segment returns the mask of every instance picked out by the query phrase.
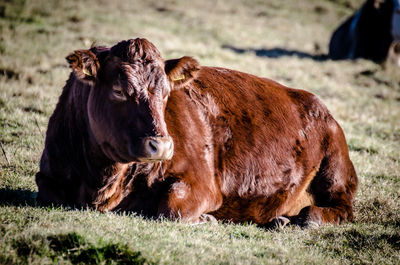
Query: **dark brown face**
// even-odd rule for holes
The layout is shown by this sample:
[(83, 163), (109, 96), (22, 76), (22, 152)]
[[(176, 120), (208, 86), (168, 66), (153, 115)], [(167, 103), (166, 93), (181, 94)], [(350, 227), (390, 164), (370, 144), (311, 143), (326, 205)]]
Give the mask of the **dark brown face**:
[(88, 102), (87, 104), (90, 128), (94, 138), (107, 157), (117, 162), (129, 162), (134, 161), (151, 162), (171, 159), (173, 155), (173, 142), (168, 133), (164, 117), (164, 113), (169, 93), (174, 89), (190, 81), (198, 70), (198, 63), (194, 59), (186, 57), (179, 59), (164, 62), (155, 46), (143, 38), (121, 42), (113, 47), (102, 52), (84, 50), (76, 51), (67, 57), (76, 77), (91, 84)]
[(97, 141), (101, 146), (105, 154), (116, 161), (144, 161), (170, 159), (173, 154), (173, 143), (168, 134), (164, 118), (164, 109), (170, 90), (170, 84), (164, 71), (162, 61), (129, 63), (124, 62), (110, 54), (105, 60), (104, 64), (100, 67), (98, 80), (89, 95), (88, 108), (90, 126)]

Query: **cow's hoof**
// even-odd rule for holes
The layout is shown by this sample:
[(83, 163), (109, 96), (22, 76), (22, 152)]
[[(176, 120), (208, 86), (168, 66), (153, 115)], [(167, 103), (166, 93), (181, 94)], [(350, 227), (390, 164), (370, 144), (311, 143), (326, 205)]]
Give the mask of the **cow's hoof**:
[(308, 223), (307, 221), (307, 226), (305, 227), (309, 228), (314, 229), (319, 227), (320, 225), (318, 222), (310, 221)]
[(314, 206), (308, 206), (304, 208), (303, 208), (297, 216), (295, 216), (291, 217), (291, 222), (292, 224), (301, 228), (317, 228), (323, 224), (319, 208)]
[(283, 229), (290, 221), (289, 219), (283, 216), (278, 216), (264, 226), (266, 229), (270, 230)]
[(207, 224), (205, 223), (214, 224), (218, 224), (218, 223), (217, 219), (213, 216), (209, 214), (202, 214), (198, 219), (197, 221), (189, 221), (190, 225), (194, 226), (198, 225)]
[(218, 224), (218, 223), (217, 219), (213, 216), (209, 214), (202, 214), (200, 217), (201, 222), (205, 223)]
[(291, 221), (293, 225), (297, 226), (304, 229), (313, 229), (317, 228), (321, 226), (321, 223), (317, 221), (313, 220), (310, 220), (310, 218), (298, 217)]

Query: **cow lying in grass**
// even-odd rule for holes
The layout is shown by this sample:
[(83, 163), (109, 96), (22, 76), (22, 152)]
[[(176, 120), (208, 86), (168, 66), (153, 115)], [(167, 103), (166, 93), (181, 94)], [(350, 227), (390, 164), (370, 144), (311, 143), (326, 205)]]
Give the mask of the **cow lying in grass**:
[(353, 201), (357, 185), (357, 176), (350, 160), (344, 134), (325, 106), (313, 95), (305, 91), (288, 88), (268, 79), (228, 69), (200, 66), (195, 59), (188, 57), (164, 61), (155, 46), (145, 39), (134, 39), (121, 42), (110, 48), (98, 47), (74, 52), (66, 58), (73, 70), (49, 122), (44, 149), (36, 179), (39, 190), (37, 200), (43, 203), (93, 207), (101, 211), (133, 211), (148, 216), (160, 216), (192, 222), (200, 222), (204, 213), (220, 219), (235, 222), (251, 221), (263, 227), (287, 221), (304, 227), (310, 224), (339, 223), (353, 220)]
[(387, 57), (389, 48), (393, 40), (398, 40), (400, 29), (400, 17), (398, 13), (399, 7), (398, 0), (366, 0), (362, 7), (336, 29), (332, 35), (329, 45), (329, 57), (334, 60), (352, 59), (363, 58), (371, 60), (378, 63), (383, 62)]

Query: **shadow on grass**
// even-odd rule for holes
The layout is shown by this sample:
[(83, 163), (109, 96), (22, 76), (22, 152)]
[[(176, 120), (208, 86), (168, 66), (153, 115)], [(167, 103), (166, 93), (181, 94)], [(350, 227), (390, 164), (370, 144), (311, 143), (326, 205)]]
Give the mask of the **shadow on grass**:
[[(29, 238), (21, 238), (14, 240), (12, 245), (17, 255), (18, 260), (23, 263), (35, 260), (35, 257), (47, 257), (54, 261), (62, 263), (67, 260), (74, 264), (109, 264), (113, 263), (120, 264), (153, 264), (142, 257), (141, 252), (133, 251), (126, 245), (118, 243), (109, 243), (105, 244), (99, 243), (100, 246), (96, 246), (89, 242), (82, 236), (74, 232), (71, 233), (51, 235), (47, 236), (39, 235), (34, 235)], [(5, 262), (10, 261), (11, 257), (9, 256), (0, 256), (0, 262)]]
[(274, 58), (278, 58), (286, 56), (295, 56), (302, 59), (305, 58), (311, 59), (316, 61), (320, 61), (320, 62), (328, 60), (330, 58), (325, 54), (312, 54), (296, 50), (290, 50), (278, 47), (270, 49), (266, 49), (244, 48), (239, 48), (231, 45), (225, 44), (221, 47), (232, 51), (239, 54), (242, 54), (246, 52), (254, 52), (257, 56), (262, 57)]
[(16, 206), (37, 206), (36, 200), (37, 192), (34, 192), (30, 190), (17, 189), (15, 190), (4, 188), (0, 188), (0, 206), (11, 206), (9, 205)]
[[(393, 261), (397, 260), (397, 254), (400, 249), (400, 235), (399, 231), (363, 230), (359, 230), (355, 228), (342, 231), (331, 231), (324, 233), (317, 233), (311, 240), (306, 242), (307, 245), (324, 249), (324, 253), (332, 253), (336, 256), (344, 256), (350, 264), (357, 263), (366, 263), (364, 264), (375, 263), (379, 259), (388, 261), (393, 260)], [(374, 252), (374, 256), (370, 254)], [(391, 261), (386, 263), (391, 264)]]

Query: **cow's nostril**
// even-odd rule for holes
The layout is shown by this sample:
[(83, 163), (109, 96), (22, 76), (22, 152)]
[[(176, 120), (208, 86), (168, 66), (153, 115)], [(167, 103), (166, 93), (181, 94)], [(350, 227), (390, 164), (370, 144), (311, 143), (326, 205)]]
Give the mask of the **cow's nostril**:
[(158, 147), (158, 142), (157, 142), (153, 140), (149, 140), (148, 143), (149, 148), (152, 152), (153, 153), (157, 153), (158, 150), (157, 145)]
[(142, 161), (149, 160), (160, 160), (171, 159), (171, 158), (173, 154), (173, 143), (170, 137), (149, 137), (144, 139), (143, 144), (143, 151), (142, 155), (143, 155)]

